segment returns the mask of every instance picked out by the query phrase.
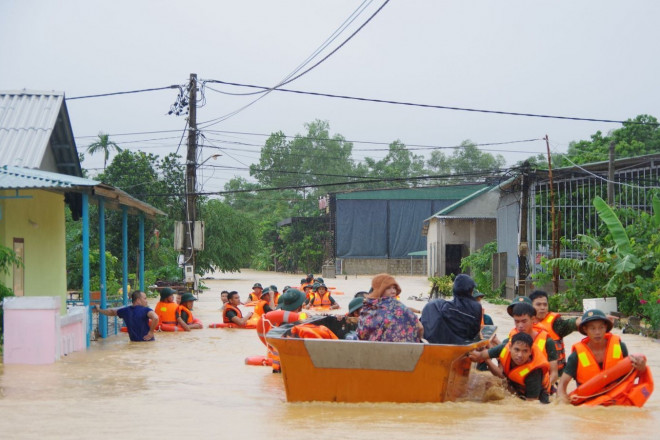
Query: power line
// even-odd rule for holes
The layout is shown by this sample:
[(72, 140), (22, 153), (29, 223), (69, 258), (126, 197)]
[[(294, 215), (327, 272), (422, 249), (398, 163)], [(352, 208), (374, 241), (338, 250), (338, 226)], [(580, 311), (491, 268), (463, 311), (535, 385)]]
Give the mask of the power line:
[[(138, 132), (118, 133), (108, 134), (108, 136), (126, 136), (141, 135), (150, 134), (171, 133), (175, 132), (178, 133), (181, 131), (178, 129), (174, 130), (164, 130), (148, 131)], [(75, 139), (96, 138), (99, 135), (87, 135), (85, 136), (75, 136)]]
[[(313, 92), (290, 89), (276, 88), (274, 91), (313, 96), (325, 97), (366, 102), (378, 103), (413, 107), (438, 109), (471, 112), (512, 116), (518, 116), (564, 120), (594, 122), (602, 122), (607, 123), (649, 125), (657, 126), (659, 123), (649, 123), (637, 121), (627, 121), (608, 119), (589, 118), (541, 114), (503, 111), (460, 107), (440, 105), (425, 104), (401, 101), (358, 97), (317, 92)], [(269, 90), (269, 87), (217, 80), (205, 80), (209, 82), (233, 86)]]
[[(290, 75), (277, 85), (269, 88), (265, 88), (262, 92), (257, 93), (264, 93), (254, 100), (238, 109), (217, 118), (202, 122), (198, 125), (203, 126), (199, 128), (204, 128), (215, 125), (226, 120), (248, 108), (266, 96), (271, 92), (282, 86), (290, 83), (305, 75), (325, 61), (334, 54), (348, 42), (370, 22), (389, 2), (391, 0), (386, 0), (364, 23), (345, 40), (326, 56), (316, 63), (301, 73), (292, 78), (287, 79)], [(299, 66), (293, 73), (297, 72), (302, 66)], [(208, 81), (204, 79), (203, 84), (206, 84)], [(314, 57), (308, 57), (309, 61)], [(306, 60), (302, 65), (307, 64)], [(358, 9), (362, 6), (361, 4)]]
[(142, 89), (127, 91), (115, 92), (99, 94), (79, 96), (66, 98), (67, 101), (74, 100), (92, 98), (112, 96), (119, 95), (140, 93), (147, 92), (172, 89), (177, 89), (181, 86), (175, 85), (166, 86), (155, 88)]
[[(293, 185), (277, 187), (258, 188), (237, 190), (233, 190), (210, 192), (202, 192), (196, 193), (197, 196), (214, 195), (221, 195), (238, 193), (255, 192), (280, 191), (291, 189), (295, 190), (297, 189), (320, 188), (338, 186), (343, 186), (362, 185), (370, 183), (377, 183), (400, 182), (427, 180), (436, 180), (455, 179), (461, 177), (476, 177), (491, 176), (495, 173), (508, 173), (514, 170), (518, 169), (518, 166), (501, 170), (484, 170), (477, 172), (437, 175), (416, 176), (412, 177), (392, 178), (374, 178), (370, 180), (340, 182), (316, 184), (298, 185)], [(161, 197), (180, 196), (185, 194), (173, 193), (167, 193), (165, 194), (140, 194), (135, 197), (147, 196), (152, 197), (156, 196)]]

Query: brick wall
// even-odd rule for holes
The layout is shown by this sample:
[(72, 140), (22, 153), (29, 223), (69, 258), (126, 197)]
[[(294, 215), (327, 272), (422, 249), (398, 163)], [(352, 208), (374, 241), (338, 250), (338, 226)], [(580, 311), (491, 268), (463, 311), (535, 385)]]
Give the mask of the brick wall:
[(411, 270), (411, 259), (342, 259), (342, 275), (371, 275), (385, 272), (394, 275), (426, 275), (426, 259), (420, 258), (416, 258), (412, 260), (412, 273)]

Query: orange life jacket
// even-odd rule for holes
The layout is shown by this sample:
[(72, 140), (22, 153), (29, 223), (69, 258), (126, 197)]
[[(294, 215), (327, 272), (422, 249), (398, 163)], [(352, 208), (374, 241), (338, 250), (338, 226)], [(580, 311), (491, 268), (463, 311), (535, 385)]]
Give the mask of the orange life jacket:
[(173, 302), (169, 303), (159, 301), (156, 306), (155, 311), (159, 319), (159, 324), (176, 324), (176, 313), (178, 309), (179, 305)]
[(239, 318), (243, 318), (242, 312), (236, 307), (228, 303), (227, 302), (224, 309), (222, 314), (224, 323), (234, 323), (227, 316), (227, 312), (231, 310), (235, 312)]
[(249, 293), (248, 298), (248, 302), (253, 301), (259, 301), (260, 299), (261, 294), (257, 294), (257, 293), (253, 291)]
[(308, 324), (300, 324), (292, 327), (291, 332), (292, 335), (300, 338), (323, 339), (338, 339), (338, 337), (328, 328), (322, 325)]
[(261, 300), (255, 305), (253, 314), (259, 316), (263, 315), (264, 313), (264, 306), (268, 305), (269, 303), (270, 302), (263, 300)]
[(605, 406), (616, 405), (642, 407), (651, 395), (654, 389), (654, 384), (650, 369), (648, 365), (644, 373), (635, 370), (628, 356), (617, 363), (611, 368), (603, 371), (578, 387), (570, 395), (572, 405), (594, 406), (601, 405)]
[(553, 324), (561, 315), (557, 313), (553, 312), (549, 312), (544, 319), (537, 323), (537, 326), (541, 328), (547, 332), (549, 336), (555, 343), (556, 348), (558, 356), (558, 369), (561, 370), (563, 369), (566, 363), (565, 347), (564, 343), (563, 338), (554, 331)]
[[(538, 332), (534, 340), (534, 346), (536, 346), (546, 358), (548, 358), (546, 348), (546, 343), (549, 336), (547, 332), (541, 328), (534, 324), (534, 329)], [(509, 341), (512, 337), (512, 336), (518, 333), (518, 332), (515, 328), (510, 331), (509, 336)], [(506, 350), (506, 346), (503, 350)]]
[(177, 314), (180, 318), (183, 311), (187, 313), (187, 317), (186, 324), (192, 324), (194, 319), (192, 312), (186, 307), (180, 304), (177, 310)]
[(599, 374), (601, 371), (609, 369), (623, 359), (621, 344), (619, 336), (608, 333), (605, 336), (607, 343), (606, 355), (601, 369), (590, 348), (588, 347), (589, 337), (584, 338), (579, 342), (573, 345), (572, 350), (577, 353), (578, 361), (576, 378), (577, 384), (583, 384), (593, 377)]
[(333, 304), (330, 300), (330, 292), (326, 291), (324, 295), (322, 297), (318, 292), (314, 292), (314, 294), (312, 306), (329, 306)]
[(525, 388), (525, 379), (528, 374), (537, 369), (543, 370), (543, 387), (548, 391), (550, 390), (549, 373), (549, 363), (545, 354), (540, 350), (536, 344), (532, 344), (532, 359), (523, 365), (515, 366), (512, 370), (511, 365), (511, 356), (510, 352), (511, 346), (511, 342), (509, 342), (500, 354), (499, 361), (503, 368), (503, 372), (509, 380), (521, 386), (523, 391)]

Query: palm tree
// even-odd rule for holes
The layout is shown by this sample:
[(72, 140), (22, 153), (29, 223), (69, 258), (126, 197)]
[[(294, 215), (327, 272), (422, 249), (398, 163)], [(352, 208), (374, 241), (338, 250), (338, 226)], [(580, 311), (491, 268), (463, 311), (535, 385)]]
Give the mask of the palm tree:
[(105, 173), (107, 161), (109, 157), (110, 150), (114, 148), (118, 152), (122, 151), (120, 147), (114, 142), (109, 140), (109, 134), (105, 134), (101, 132), (98, 135), (98, 140), (87, 147), (87, 151), (91, 154), (94, 154), (99, 151), (103, 151), (104, 155), (104, 165), (103, 169)]

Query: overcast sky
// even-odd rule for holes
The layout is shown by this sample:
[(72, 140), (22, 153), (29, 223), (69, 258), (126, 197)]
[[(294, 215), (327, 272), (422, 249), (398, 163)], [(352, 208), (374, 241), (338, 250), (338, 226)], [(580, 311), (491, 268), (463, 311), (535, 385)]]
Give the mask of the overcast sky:
[[(285, 87), (297, 90), (444, 106), (603, 119), (624, 120), (643, 113), (660, 117), (660, 89), (658, 85), (660, 1), (489, 1), (392, 0), (355, 37), (315, 69)], [(384, 1), (311, 0), (59, 1), (0, 0), (0, 89), (62, 90), (69, 97), (185, 84), (192, 72), (200, 78), (266, 86), (276, 85), (325, 43), (349, 18), (356, 18), (309, 66), (334, 49), (382, 5)], [(233, 116), (207, 128), (207, 145), (225, 148), (222, 157), (207, 163), (242, 168), (258, 161), (259, 147), (270, 133), (281, 130), (288, 135), (305, 134), (304, 124), (317, 119), (328, 120), (333, 133), (355, 141), (353, 157), (383, 158), (387, 146), (357, 141), (388, 143), (398, 139), (409, 145), (455, 146), (468, 139), (480, 144), (543, 138), (547, 133), (553, 152), (565, 152), (569, 142), (617, 128), (618, 124), (533, 118), (363, 102), (274, 92)], [(67, 101), (78, 150), (83, 151), (101, 130), (124, 148), (139, 149), (161, 155), (176, 151), (186, 119), (166, 114), (179, 92), (168, 90), (109, 97)], [(253, 101), (256, 96), (232, 96), (205, 89), (206, 104), (197, 111), (200, 123), (227, 115)], [(501, 149), (509, 165), (546, 149), (544, 141), (482, 147), (493, 153)], [(203, 172), (204, 191), (220, 190), (233, 175), (248, 176), (246, 171), (234, 169)], [(83, 166), (90, 169), (102, 167), (102, 155), (87, 156)], [(209, 84), (214, 90), (241, 94), (251, 89)], [(204, 147), (200, 162), (220, 150)], [(136, 132), (161, 132), (141, 135), (121, 135)], [(185, 141), (178, 153), (185, 156)], [(351, 15), (363, 7), (357, 18)]]

